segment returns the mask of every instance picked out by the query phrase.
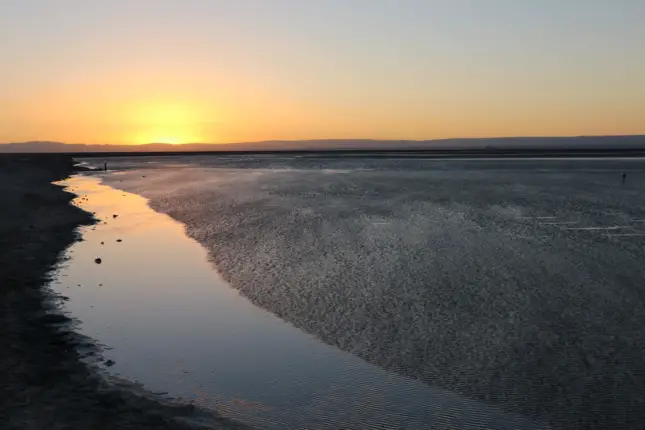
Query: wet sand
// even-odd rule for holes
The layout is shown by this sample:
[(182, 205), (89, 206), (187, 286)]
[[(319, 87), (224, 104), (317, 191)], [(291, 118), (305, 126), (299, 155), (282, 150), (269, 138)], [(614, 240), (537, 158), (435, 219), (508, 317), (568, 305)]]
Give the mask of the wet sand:
[(242, 428), (237, 425), (189, 406), (176, 405), (108, 384), (91, 366), (81, 360), (83, 355), (100, 353), (91, 341), (75, 333), (74, 326), (68, 317), (58, 312), (58, 304), (64, 297), (55, 298), (45, 287), (50, 278), (50, 271), (57, 266), (62, 251), (78, 239), (75, 228), (93, 223), (91, 215), (69, 204), (74, 195), (51, 183), (69, 176), (74, 170), (71, 158), (64, 156), (4, 156), (0, 158), (0, 195), (2, 199), (0, 214), (0, 253), (2, 260), (0, 272), (0, 379), (2, 386), (0, 393), (0, 421), (4, 429), (192, 429), (199, 420), (207, 420), (212, 428)]
[[(326, 163), (300, 159), (268, 158), (178, 157), (122, 160), (124, 173), (105, 182), (149, 198), (152, 207), (186, 224), (188, 233), (207, 248), (220, 274), (254, 303), (327, 342), (382, 367), (525, 416), (545, 420), (557, 428), (643, 428), (644, 348), (641, 340), (645, 316), (643, 289), (645, 165), (643, 160), (405, 161), (340, 160)], [(620, 182), (627, 171), (627, 184)]]

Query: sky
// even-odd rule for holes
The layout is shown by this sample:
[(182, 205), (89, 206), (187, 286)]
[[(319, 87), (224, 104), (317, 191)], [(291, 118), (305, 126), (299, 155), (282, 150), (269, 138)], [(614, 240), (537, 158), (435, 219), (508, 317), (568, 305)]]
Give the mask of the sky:
[(51, 140), (78, 143), (134, 144), (152, 142), (171, 143), (356, 138), (389, 139), (424, 139), (465, 137), (645, 134), (645, 0), (1, 0), (0, 13), (0, 142)]

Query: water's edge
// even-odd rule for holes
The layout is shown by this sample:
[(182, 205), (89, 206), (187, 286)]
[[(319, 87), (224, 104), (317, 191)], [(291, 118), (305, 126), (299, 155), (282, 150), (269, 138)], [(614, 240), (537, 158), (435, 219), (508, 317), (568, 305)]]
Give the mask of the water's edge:
[[(60, 275), (74, 260), (70, 253), (74, 246), (85, 241), (86, 232), (94, 230), (101, 220), (94, 212), (84, 209), (81, 203), (85, 198), (82, 192), (76, 190), (69, 182), (81, 178), (92, 178), (94, 173), (80, 169), (52, 184), (63, 188), (65, 193), (72, 195), (67, 204), (86, 215), (86, 219), (75, 227), (73, 234), (76, 239), (63, 250), (56, 264), (53, 268), (47, 283), (42, 289), (45, 302), (51, 305), (51, 315), (61, 320), (60, 330), (65, 330), (67, 341), (76, 352), (78, 361), (86, 368), (89, 378), (105, 399), (112, 399), (106, 404), (115, 414), (123, 406), (128, 412), (122, 412), (125, 422), (144, 429), (149, 419), (155, 428), (163, 422), (164, 426), (175, 429), (249, 429), (245, 425), (223, 417), (214, 410), (200, 407), (179, 397), (172, 396), (165, 392), (155, 392), (146, 388), (142, 383), (109, 372), (111, 362), (105, 355), (112, 347), (101, 342), (100, 338), (88, 336), (81, 332), (82, 320), (67, 308), (67, 303), (71, 299), (56, 288)], [(147, 418), (128, 421), (130, 414), (134, 411)], [(101, 413), (97, 409), (88, 413)]]
[[(270, 428), (301, 428), (315, 422), (316, 428), (335, 428), (339, 426), (373, 428), (383, 425), (423, 428), (432, 423), (438, 427), (458, 423), (464, 428), (486, 425), (498, 428), (535, 428), (540, 426), (525, 419), (456, 395), (450, 392), (429, 387), (420, 382), (389, 373), (349, 354), (333, 348), (256, 308), (226, 284), (213, 289), (215, 272), (202, 245), (186, 236), (184, 225), (166, 215), (154, 211), (142, 197), (103, 185), (98, 185), (138, 207), (149, 226), (153, 218), (171, 221), (165, 228), (177, 229), (179, 241), (165, 244), (190, 255), (181, 264), (193, 268), (175, 275), (178, 283), (186, 279), (203, 286), (196, 288), (184, 284), (184, 296), (173, 296), (172, 313), (179, 307), (199, 316), (182, 333), (182, 321), (168, 322), (171, 317), (161, 299), (153, 313), (145, 303), (134, 312), (147, 318), (122, 327), (129, 334), (140, 331), (140, 336), (128, 340), (90, 320), (101, 302), (117, 301), (119, 306), (106, 309), (103, 323), (117, 324), (124, 322), (110, 320), (110, 313), (119, 312), (137, 297), (131, 286), (116, 294), (117, 284), (128, 284), (134, 275), (133, 267), (144, 267), (135, 277), (139, 288), (159, 269), (161, 256), (156, 256), (156, 268), (145, 266), (145, 261), (137, 262), (149, 248), (139, 249), (122, 262), (131, 266), (119, 268), (118, 255), (97, 244), (116, 236), (108, 230), (131, 216), (121, 202), (110, 202), (102, 214), (90, 207), (105, 223), (85, 231), (83, 247), (71, 252), (87, 256), (84, 262), (74, 256), (70, 264), (75, 267), (69, 275), (76, 276), (85, 292), (70, 303), (80, 303), (76, 310), (87, 328), (92, 324), (93, 337), (113, 348), (106, 353), (116, 363), (108, 370), (138, 381), (151, 391), (168, 392), (170, 397), (181, 398), (254, 426)], [(165, 348), (168, 331), (176, 331), (173, 339), (181, 353), (176, 359), (183, 360), (179, 381), (176, 375), (162, 380), (169, 367), (164, 368), (164, 355), (175, 354)], [(85, 285), (95, 281), (95, 272), (108, 267), (113, 277), (127, 272), (130, 277), (115, 279), (111, 290), (106, 289), (107, 283), (90, 291)], [(201, 306), (209, 301), (213, 303), (227, 301), (226, 307), (236, 310), (228, 316), (226, 309), (218, 308), (220, 322), (202, 323), (212, 317), (212, 306)], [(159, 330), (164, 334), (151, 349), (132, 352), (140, 341), (156, 337)], [(220, 324), (237, 327), (204, 337), (205, 332)], [(230, 352), (223, 355), (204, 344), (224, 345)], [(168, 233), (159, 231), (148, 239), (163, 243)], [(91, 257), (99, 249), (104, 260), (98, 269)], [(121, 231), (123, 243), (135, 243)], [(213, 376), (210, 367), (202, 362), (210, 360), (217, 376)], [(175, 288), (163, 288), (163, 294), (174, 294)], [(160, 266), (172, 266), (171, 262), (163, 260)], [(156, 362), (145, 364), (156, 353)], [(168, 315), (159, 320), (160, 309)], [(112, 291), (111, 295), (101, 297), (103, 291)], [(187, 296), (198, 297), (192, 301), (185, 302)], [(180, 247), (191, 243), (190, 251)], [(278, 386), (266, 392), (270, 383)], [(240, 363), (250, 357), (250, 363)], [(112, 212), (119, 217), (110, 219)], [(130, 318), (124, 313), (121, 320)], [(129, 248), (121, 247), (119, 253)], [(234, 332), (236, 339), (229, 339)], [(194, 332), (202, 332), (196, 338)], [(88, 198), (97, 200), (97, 195)]]

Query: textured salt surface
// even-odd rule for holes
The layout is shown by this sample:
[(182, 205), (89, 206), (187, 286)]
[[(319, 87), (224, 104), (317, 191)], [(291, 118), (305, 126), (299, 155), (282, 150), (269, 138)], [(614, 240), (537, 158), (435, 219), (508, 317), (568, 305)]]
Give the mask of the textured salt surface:
[[(202, 247), (186, 237), (181, 224), (148, 208), (144, 198), (97, 184), (97, 179), (80, 177), (67, 182), (81, 197), (77, 203), (103, 221), (83, 232), (84, 241), (76, 244), (69, 251), (70, 262), (59, 273), (53, 287), (69, 298), (65, 305), (67, 310), (81, 321), (80, 330), (108, 347), (105, 355), (107, 371), (120, 377), (140, 382), (148, 390), (167, 393), (260, 428), (276, 429), (291, 428), (444, 428), (449, 425), (464, 428), (540, 428), (535, 422), (383, 370), (356, 357), (327, 345), (254, 306), (223, 282), (213, 270)], [(102, 258), (98, 266), (94, 258)]]
[[(643, 230), (645, 178), (643, 160), (590, 160), (445, 162), (406, 160), (342, 161), (197, 157), (182, 157), (176, 161), (159, 159), (155, 165), (143, 166), (140, 160), (123, 160), (124, 173), (105, 178), (108, 183), (150, 197), (152, 207), (186, 224), (189, 235), (204, 245), (225, 279), (258, 305), (328, 342), (384, 367), (437, 386), (531, 416), (544, 418), (559, 426), (638, 427), (645, 419), (643, 404), (645, 342), (641, 342), (645, 316), (643, 301)], [(628, 184), (620, 186), (620, 172), (629, 171)], [(620, 226), (620, 230), (589, 230)]]

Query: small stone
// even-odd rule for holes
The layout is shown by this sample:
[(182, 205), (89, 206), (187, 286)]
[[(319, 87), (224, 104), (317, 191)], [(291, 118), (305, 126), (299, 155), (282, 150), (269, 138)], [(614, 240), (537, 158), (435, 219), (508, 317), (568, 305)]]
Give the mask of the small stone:
[(119, 242), (122, 242), (122, 239), (118, 239), (115, 241)]
[(102, 259), (101, 258), (97, 258), (94, 260), (96, 264), (100, 264), (102, 263)]
[(101, 245), (104, 245), (104, 242), (101, 242)]
[(111, 360), (107, 360), (105, 363), (106, 366), (110, 367), (114, 365), (115, 363), (115, 361)]
[(118, 216), (118, 214), (113, 214), (112, 216), (113, 218), (117, 218)]

